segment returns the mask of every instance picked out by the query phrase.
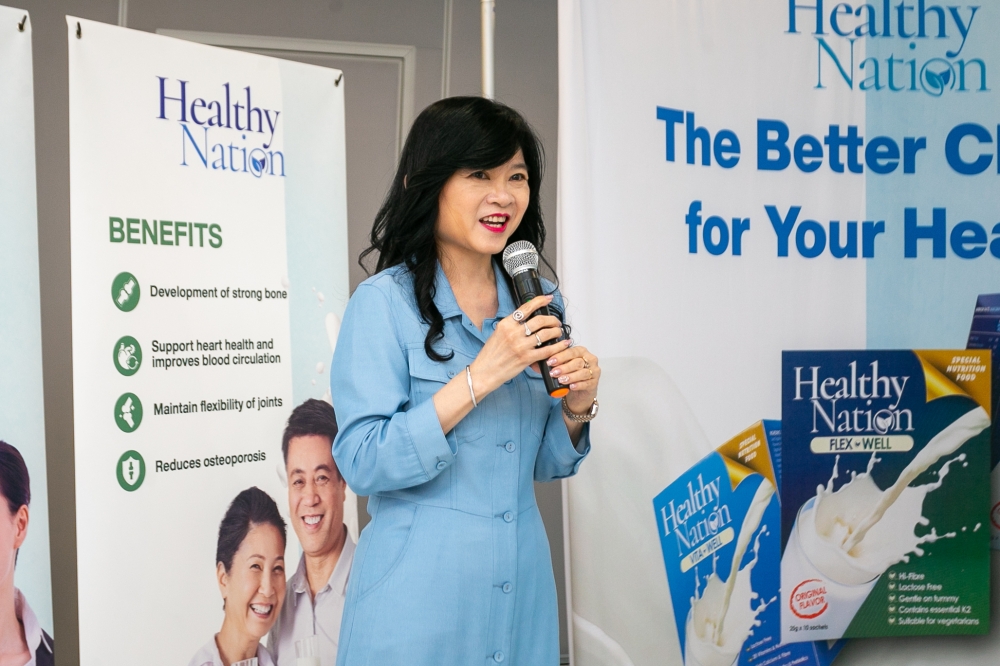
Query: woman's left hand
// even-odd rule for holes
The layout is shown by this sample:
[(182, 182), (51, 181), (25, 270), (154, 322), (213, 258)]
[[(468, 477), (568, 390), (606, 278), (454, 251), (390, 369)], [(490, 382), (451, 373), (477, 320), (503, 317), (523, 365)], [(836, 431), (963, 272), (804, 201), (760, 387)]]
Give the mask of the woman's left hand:
[(597, 357), (582, 346), (573, 346), (550, 357), (547, 361), (550, 368), (550, 374), (561, 384), (569, 387), (570, 392), (565, 398), (568, 408), (575, 413), (584, 414), (588, 412), (596, 397), (601, 371)]

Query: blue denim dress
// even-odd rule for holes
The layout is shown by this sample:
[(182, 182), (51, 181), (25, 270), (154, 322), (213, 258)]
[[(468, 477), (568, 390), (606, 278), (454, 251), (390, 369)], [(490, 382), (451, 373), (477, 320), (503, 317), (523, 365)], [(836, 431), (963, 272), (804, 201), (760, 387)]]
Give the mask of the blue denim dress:
[(444, 338), (434, 346), (440, 353), (454, 352), (450, 361), (434, 362), (423, 350), (427, 326), (422, 322), (414, 298), (410, 273), (398, 266), (370, 278), (358, 287), (346, 310), (331, 368), (331, 390), (339, 426), (332, 453), (346, 482), (358, 495), (367, 495), (371, 521), (360, 536), (348, 586), (338, 652), (338, 666), (461, 666), (476, 665), (555, 666), (559, 660), (557, 602), (548, 542), (535, 499), (533, 483), (574, 475), (589, 449), (589, 424), (576, 449), (569, 439), (558, 400), (548, 397), (540, 376), (529, 368), (486, 397), (450, 433), (443, 433), (431, 397), (453, 377), (463, 375), (500, 320), (512, 312), (516, 305), (496, 265), (499, 304), (496, 319), (486, 319), (481, 332), (461, 310), (439, 265), (434, 300), (445, 321)]

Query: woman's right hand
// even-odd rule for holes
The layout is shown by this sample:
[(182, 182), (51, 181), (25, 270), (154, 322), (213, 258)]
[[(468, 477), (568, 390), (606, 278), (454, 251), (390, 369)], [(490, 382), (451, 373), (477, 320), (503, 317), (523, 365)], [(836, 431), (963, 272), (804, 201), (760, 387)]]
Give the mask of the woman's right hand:
[[(557, 317), (550, 315), (539, 315), (528, 319), (538, 308), (551, 304), (552, 295), (541, 295), (522, 305), (509, 316), (499, 321), (496, 328), (470, 367), (477, 398), (480, 399), (520, 373), (532, 364), (543, 362), (553, 355), (569, 347), (571, 342), (568, 338), (548, 346), (539, 346), (547, 341), (558, 339), (562, 334), (562, 323)], [(518, 313), (524, 316), (517, 318)]]

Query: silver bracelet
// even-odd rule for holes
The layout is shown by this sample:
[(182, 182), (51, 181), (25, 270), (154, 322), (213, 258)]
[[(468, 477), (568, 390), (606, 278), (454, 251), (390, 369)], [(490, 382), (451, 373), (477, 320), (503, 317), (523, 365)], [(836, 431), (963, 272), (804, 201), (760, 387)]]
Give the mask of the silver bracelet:
[(471, 399), (474, 408), (476, 408), (478, 405), (474, 391), (471, 373), (471, 364), (466, 367), (467, 380)]
[(569, 407), (565, 397), (562, 400), (562, 408), (564, 413), (569, 420), (578, 423), (586, 423), (594, 419), (598, 413), (599, 405), (598, 401), (595, 398), (587, 413), (583, 414), (578, 414), (572, 411)]

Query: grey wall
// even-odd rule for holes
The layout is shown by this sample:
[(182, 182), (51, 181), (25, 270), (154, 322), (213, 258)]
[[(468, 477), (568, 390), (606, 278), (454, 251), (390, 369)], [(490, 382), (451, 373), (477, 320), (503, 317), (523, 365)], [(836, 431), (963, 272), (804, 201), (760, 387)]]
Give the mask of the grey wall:
[[(36, 108), (39, 232), (47, 444), (57, 659), (59, 666), (78, 664), (75, 495), (73, 434), (70, 276), (66, 14), (109, 23), (118, 23), (120, 0), (2, 0), (30, 11), (33, 28)], [(127, 27), (148, 31), (171, 29), (411, 45), (417, 47), (416, 112), (441, 97), (445, 0), (128, 0)], [(551, 234), (546, 254), (555, 258), (555, 164), (557, 129), (557, 0), (497, 0), (496, 87), (498, 98), (522, 111), (537, 129), (551, 158), (542, 192), (544, 210)], [(454, 0), (450, 89), (452, 95), (479, 94), (479, 0)], [(566, 652), (560, 493), (557, 483), (537, 487), (539, 503), (550, 538), (560, 604), (562, 652)], [(349, 237), (353, 256), (362, 249), (381, 188), (364, 182), (349, 187)], [(347, 132), (366, 132), (364, 113), (347, 117)], [(348, 154), (348, 169), (362, 170), (365, 154)], [(352, 272), (352, 289), (362, 277), (360, 269)], [(382, 172), (382, 189), (391, 174)], [(379, 180), (381, 167), (370, 178)]]

